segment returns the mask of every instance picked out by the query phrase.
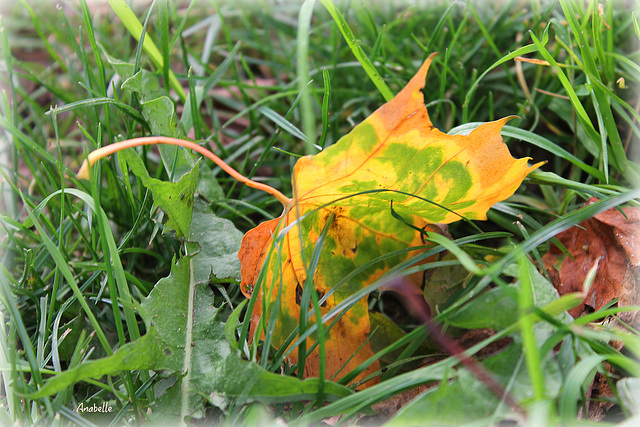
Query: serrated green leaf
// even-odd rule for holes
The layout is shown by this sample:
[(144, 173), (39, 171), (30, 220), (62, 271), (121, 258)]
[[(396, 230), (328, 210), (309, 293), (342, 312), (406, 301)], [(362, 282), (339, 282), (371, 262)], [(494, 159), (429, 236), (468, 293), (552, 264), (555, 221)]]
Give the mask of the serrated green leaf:
[(167, 215), (168, 219), (165, 227), (165, 231), (169, 229), (175, 230), (178, 238), (180, 238), (188, 236), (191, 225), (194, 197), (198, 176), (199, 163), (196, 163), (190, 171), (182, 176), (181, 180), (175, 183), (162, 181), (151, 177), (145, 167), (142, 161), (132, 148), (120, 152), (119, 155), (124, 159), (128, 166), (133, 172), (142, 182), (142, 184), (152, 192), (155, 204), (159, 206)]
[(135, 64), (129, 62), (123, 61), (110, 55), (109, 54), (102, 44), (98, 42), (97, 44), (101, 51), (102, 55), (106, 58), (108, 63), (112, 66), (114, 70), (119, 76), (121, 80), (125, 80), (131, 77), (135, 72)]
[[(161, 88), (157, 77), (147, 70), (141, 70), (129, 77), (121, 76), (124, 80), (121, 86), (122, 89), (140, 94), (143, 98), (149, 100), (158, 98), (166, 95), (166, 91), (162, 88)], [(133, 70), (134, 64), (116, 62), (112, 64), (122, 70), (122, 71), (131, 73)]]
[[(67, 388), (80, 381), (115, 374), (122, 370), (136, 370), (149, 369), (182, 372), (187, 363), (190, 369), (191, 381), (189, 390), (207, 395), (215, 392), (234, 398), (259, 400), (269, 402), (278, 402), (307, 400), (316, 396), (318, 379), (311, 379), (302, 381), (296, 378), (279, 375), (265, 370), (255, 363), (243, 360), (238, 352), (232, 349), (225, 337), (224, 324), (217, 319), (218, 309), (213, 306), (213, 293), (207, 285), (196, 285), (191, 281), (191, 257), (184, 257), (173, 264), (170, 275), (160, 280), (146, 299), (142, 302), (142, 306), (149, 316), (148, 333), (137, 340), (123, 346), (111, 356), (96, 360), (87, 361), (48, 380), (41, 389), (27, 396), (32, 399), (49, 396)], [(187, 358), (186, 344), (187, 340), (187, 315), (189, 306), (190, 286), (195, 286), (193, 305), (194, 315), (193, 332), (189, 343), (191, 356)], [(330, 399), (351, 394), (350, 390), (337, 384), (324, 382), (325, 392)]]
[[(140, 94), (141, 98), (140, 104), (142, 115), (149, 126), (152, 134), (184, 139), (185, 133), (177, 120), (174, 103), (167, 95), (166, 91), (160, 87), (157, 78), (144, 69), (124, 81), (121, 88)], [(159, 145), (158, 149), (162, 158), (167, 173), (174, 182), (178, 180), (193, 167), (195, 161), (188, 151), (182, 147), (171, 145)]]
[(215, 216), (204, 202), (196, 199), (193, 209), (191, 226), (188, 241), (197, 242), (200, 248), (198, 253), (193, 259), (193, 266), (195, 283), (208, 283), (212, 275), (218, 280), (231, 279), (240, 282), (240, 262), (237, 256), (243, 234), (228, 220)]

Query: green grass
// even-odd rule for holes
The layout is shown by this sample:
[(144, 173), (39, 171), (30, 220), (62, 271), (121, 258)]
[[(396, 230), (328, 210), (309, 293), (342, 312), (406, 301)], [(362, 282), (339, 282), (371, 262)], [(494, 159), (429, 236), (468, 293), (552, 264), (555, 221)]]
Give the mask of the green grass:
[[(334, 415), (344, 415), (342, 422), (406, 425), (436, 422), (493, 424), (512, 419), (513, 410), (433, 342), (402, 305), (378, 289), (386, 278), (422, 272), (454, 282), (435, 316), (450, 337), (491, 328), (496, 334), (472, 343), (467, 353), (479, 354), (504, 337), (514, 343), (482, 363), (521, 406), (529, 422), (544, 425), (586, 423), (587, 408), (606, 398), (613, 404), (602, 422), (615, 423), (638, 416), (639, 347), (637, 323), (623, 330), (610, 319), (629, 310), (613, 303), (585, 317), (572, 319), (565, 312), (576, 304), (575, 298), (556, 296), (539, 262), (556, 234), (607, 209), (640, 205), (638, 160), (640, 73), (639, 2), (576, 2), (509, 1), (494, 7), (484, 2), (270, 2), (156, 2), (151, 6), (121, 1), (49, 3), (23, 1), (3, 7), (0, 29), (1, 56), (0, 139), (1, 238), (0, 303), (0, 424), (110, 425), (195, 423), (255, 425), (261, 423), (313, 424)], [(290, 335), (291, 348), (270, 346), (274, 322), (267, 322), (265, 340), (249, 340), (249, 315), (257, 300), (240, 293), (237, 252), (242, 233), (282, 213), (276, 198), (235, 182), (214, 164), (177, 147), (146, 147), (97, 162), (88, 181), (74, 176), (88, 152), (122, 139), (158, 135), (199, 140), (242, 174), (292, 195), (290, 171), (297, 158), (331, 145), (401, 89), (429, 54), (438, 51), (426, 82), (425, 98), (432, 122), (446, 133), (462, 133), (483, 122), (517, 114), (502, 133), (513, 155), (548, 163), (528, 177), (514, 197), (493, 207), (486, 222), (450, 224), (451, 240), (435, 237), (436, 246), (410, 258), (320, 317), (322, 297), (306, 285), (300, 299), (315, 311), (299, 313), (299, 334)], [(310, 352), (308, 337), (326, 334), (334, 321), (361, 298), (368, 298), (370, 310), (384, 314), (373, 325), (386, 336), (371, 342), (382, 367), (379, 384), (357, 393), (349, 383), (357, 370), (336, 384), (328, 380), (299, 380), (304, 358), (295, 366), (284, 361), (292, 348)], [(376, 403), (424, 383), (433, 387), (388, 421), (372, 409)], [(597, 371), (609, 382), (613, 395), (602, 398), (586, 395)], [(107, 407), (107, 413), (77, 411), (78, 405)], [(517, 55), (547, 61), (548, 66), (516, 61)], [(435, 263), (421, 263), (431, 254), (439, 257)], [(319, 259), (306, 260), (312, 272)], [(601, 200), (585, 207), (588, 197)]]

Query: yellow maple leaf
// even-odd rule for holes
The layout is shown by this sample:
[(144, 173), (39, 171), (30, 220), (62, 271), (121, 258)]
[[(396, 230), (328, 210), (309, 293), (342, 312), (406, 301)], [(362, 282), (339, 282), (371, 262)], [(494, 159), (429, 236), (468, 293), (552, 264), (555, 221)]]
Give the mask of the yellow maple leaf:
[[(261, 319), (266, 330), (270, 311), (279, 310), (271, 341), (277, 347), (282, 345), (298, 325), (300, 310), (300, 296), (308, 277), (308, 263), (325, 226), (330, 221), (312, 280), (314, 288), (324, 300), (320, 311), (324, 314), (347, 298), (375, 281), (391, 268), (416, 253), (408, 249), (424, 250), (423, 234), (418, 231), (436, 223), (450, 223), (462, 218), (484, 220), (488, 209), (494, 204), (511, 196), (530, 172), (541, 165), (527, 166), (528, 158), (514, 159), (500, 137), (500, 130), (510, 117), (481, 125), (468, 135), (448, 135), (434, 128), (426, 109), (422, 91), (433, 54), (397, 96), (382, 106), (336, 143), (317, 155), (300, 158), (295, 165), (292, 179), (294, 197), (280, 218), (266, 222), (245, 234), (239, 254), (242, 267), (242, 291), (249, 298), (258, 286), (259, 292), (252, 316), (253, 331), (258, 331)], [(340, 378), (374, 355), (366, 339), (370, 329), (366, 294), (345, 313), (325, 337), (327, 378)], [(321, 370), (317, 348), (305, 360), (305, 376), (317, 376)], [(361, 380), (379, 369), (375, 361), (355, 379)], [(413, 228), (393, 217), (391, 208), (401, 215)], [(297, 351), (288, 356), (291, 363), (298, 363)], [(256, 283), (262, 268), (267, 269), (260, 283)], [(344, 277), (359, 269), (363, 269), (345, 282)], [(398, 252), (393, 258), (386, 255)]]
[[(290, 346), (301, 317), (306, 324), (309, 304), (301, 308), (305, 284), (311, 285), (320, 297), (320, 311), (322, 315), (349, 302), (340, 315), (335, 316), (323, 330), (327, 378), (339, 379), (374, 355), (367, 339), (369, 327), (367, 293), (362, 290), (398, 264), (425, 249), (424, 230), (437, 231), (436, 223), (449, 223), (462, 219), (484, 220), (488, 209), (494, 204), (511, 196), (528, 174), (543, 163), (527, 166), (528, 158), (514, 159), (500, 137), (500, 130), (511, 117), (483, 124), (467, 135), (448, 135), (434, 128), (426, 110), (422, 91), (433, 54), (424, 63), (416, 74), (400, 92), (332, 146), (314, 156), (302, 157), (295, 165), (292, 178), (294, 197), (290, 199), (274, 188), (253, 181), (241, 175), (204, 147), (189, 141), (159, 136), (133, 139), (112, 144), (90, 153), (77, 176), (88, 179), (89, 166), (99, 159), (124, 148), (150, 144), (172, 144), (187, 147), (207, 157), (240, 182), (273, 195), (284, 205), (284, 211), (280, 218), (265, 222), (245, 234), (238, 256), (241, 262), (241, 290), (249, 298), (257, 291), (251, 322), (254, 336), (260, 331), (272, 331), (271, 342), (275, 347)], [(304, 377), (318, 376), (323, 369), (317, 347), (304, 359)], [(354, 381), (361, 381), (379, 369), (377, 361), (370, 364)], [(309, 349), (318, 339), (317, 334), (312, 334), (299, 348)], [(297, 347), (290, 352), (288, 361), (298, 363)], [(270, 324), (271, 313), (277, 314), (275, 324)], [(365, 386), (377, 382), (375, 378)]]

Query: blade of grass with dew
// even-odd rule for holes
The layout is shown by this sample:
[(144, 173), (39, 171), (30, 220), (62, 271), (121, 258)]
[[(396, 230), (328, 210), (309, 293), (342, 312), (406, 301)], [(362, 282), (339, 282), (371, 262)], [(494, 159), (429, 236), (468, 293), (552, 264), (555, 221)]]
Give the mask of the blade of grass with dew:
[(332, 17), (352, 52), (376, 87), (384, 97), (385, 101), (391, 100), (394, 96), (393, 92), (391, 91), (368, 58), (352, 32), (344, 17), (336, 7), (332, 0), (320, 0)]

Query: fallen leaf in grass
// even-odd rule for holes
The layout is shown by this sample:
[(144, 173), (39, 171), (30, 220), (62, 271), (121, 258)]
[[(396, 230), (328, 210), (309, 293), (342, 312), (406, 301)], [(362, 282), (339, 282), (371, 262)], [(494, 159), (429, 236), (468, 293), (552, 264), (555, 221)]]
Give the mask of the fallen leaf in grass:
[[(301, 298), (305, 283), (312, 283), (322, 301), (322, 314), (374, 282), (388, 270), (416, 253), (410, 249), (425, 250), (423, 234), (418, 231), (436, 223), (450, 223), (463, 218), (484, 220), (489, 207), (514, 193), (528, 173), (540, 165), (528, 166), (527, 159), (514, 159), (501, 139), (500, 130), (510, 117), (481, 125), (468, 135), (448, 135), (434, 128), (427, 113), (422, 92), (433, 54), (399, 94), (380, 108), (335, 144), (317, 155), (300, 158), (295, 165), (292, 180), (295, 197), (279, 219), (264, 223), (244, 235), (239, 255), (242, 265), (242, 291), (249, 298), (258, 286), (259, 294), (252, 315), (253, 331), (270, 329), (272, 345), (280, 347), (299, 324)], [(340, 378), (373, 355), (367, 339), (369, 328), (367, 295), (363, 294), (325, 335), (326, 378)], [(306, 358), (304, 376), (317, 376), (321, 372), (317, 349)], [(317, 243), (325, 239), (315, 270), (307, 272)], [(377, 361), (358, 377), (358, 381), (377, 370)], [(271, 310), (278, 310), (276, 325), (269, 325)], [(264, 279), (258, 284), (259, 273), (266, 263)], [(298, 356), (295, 350), (288, 359), (297, 364)], [(342, 280), (356, 269), (362, 269), (346, 281)]]
[[(167, 137), (147, 137), (118, 142), (91, 152), (78, 173), (78, 178), (89, 179), (89, 167), (97, 160), (124, 148), (153, 144), (177, 145), (194, 150), (210, 159), (234, 178), (248, 186), (268, 192), (283, 204), (284, 212), (280, 218), (262, 224), (245, 234), (238, 254), (241, 264), (241, 289), (245, 296), (251, 297), (255, 288), (259, 287), (251, 317), (253, 335), (267, 331), (273, 347), (291, 346), (293, 332), (300, 327), (302, 331), (315, 320), (306, 313), (313, 306), (310, 289), (305, 292), (305, 286), (312, 286), (320, 299), (319, 306), (322, 316), (340, 304), (343, 311), (323, 327), (326, 378), (339, 379), (374, 355), (368, 342), (369, 324), (366, 287), (372, 284), (391, 268), (426, 248), (425, 231), (440, 232), (435, 223), (445, 224), (462, 219), (486, 220), (486, 212), (494, 204), (512, 195), (529, 172), (542, 165), (527, 166), (528, 158), (514, 159), (501, 139), (500, 130), (511, 117), (480, 125), (468, 135), (448, 135), (434, 128), (427, 113), (422, 92), (433, 54), (426, 61), (404, 89), (331, 147), (316, 155), (300, 158), (295, 166), (292, 179), (294, 198), (289, 198), (276, 189), (244, 177), (207, 149), (193, 142)], [(319, 351), (317, 347), (304, 359), (304, 377), (320, 376), (322, 368)], [(311, 348), (319, 337), (312, 334), (287, 356), (290, 362), (298, 364), (298, 350)], [(352, 381), (359, 382), (377, 371), (379, 364), (375, 361)]]
[[(627, 208), (620, 210), (612, 208), (597, 215), (555, 236), (569, 252), (570, 257), (554, 245), (542, 259), (543, 263), (549, 273), (554, 285), (561, 295), (573, 292), (583, 292), (583, 285), (588, 272), (597, 264), (597, 271), (592, 284), (582, 304), (569, 311), (574, 318), (584, 313), (599, 309), (618, 297), (618, 306), (628, 306), (640, 303), (638, 292), (640, 257), (640, 208)], [(636, 312), (619, 314), (627, 321), (632, 321)], [(593, 203), (598, 199), (590, 198), (587, 203)]]

